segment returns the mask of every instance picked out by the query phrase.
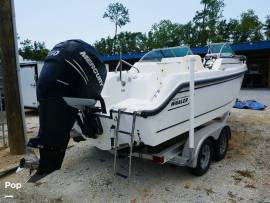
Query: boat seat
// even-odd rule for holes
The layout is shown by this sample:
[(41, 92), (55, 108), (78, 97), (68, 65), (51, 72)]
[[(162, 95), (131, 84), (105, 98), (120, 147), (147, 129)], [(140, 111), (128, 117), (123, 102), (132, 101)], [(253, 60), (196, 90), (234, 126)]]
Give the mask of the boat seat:
[[(134, 102), (134, 107), (137, 106), (146, 105), (151, 102), (152, 99), (157, 90), (160, 88), (159, 74), (155, 73), (146, 73), (142, 75), (138, 75), (138, 77), (132, 78), (125, 72), (122, 73), (122, 80), (126, 83), (123, 87), (118, 79), (118, 74), (116, 74), (112, 77), (108, 78), (110, 79), (106, 81), (107, 84), (105, 88), (103, 89), (102, 96), (105, 101), (107, 107), (118, 105), (122, 108), (125, 108), (125, 105), (129, 106), (132, 105), (128, 102), (130, 101)], [(115, 94), (109, 94), (113, 92)], [(132, 97), (132, 100), (128, 99)]]
[(201, 57), (198, 55), (187, 55), (189, 56), (182, 57), (166, 58), (162, 59), (162, 61), (156, 64), (160, 70), (161, 80), (162, 80), (167, 76), (170, 74), (189, 72), (189, 62), (190, 60), (194, 60), (195, 62), (195, 71), (200, 71), (205, 70), (204, 66), (203, 65)]
[(113, 107), (126, 108), (130, 108), (134, 110), (147, 109), (152, 109), (154, 104), (156, 105), (163, 101), (167, 95), (175, 86), (179, 81), (184, 80), (186, 76), (189, 72), (188, 64), (191, 59), (195, 61), (195, 71), (205, 70), (202, 63), (200, 56), (193, 56), (178, 57), (161, 59), (163, 60), (160, 62), (148, 62), (142, 68), (142, 63), (138, 62), (136, 65), (140, 72), (139, 75), (135, 70), (135, 74), (127, 72), (122, 72), (122, 80), (124, 85), (121, 85), (119, 73), (115, 74), (113, 73), (108, 77), (106, 81), (106, 85), (102, 92), (102, 95), (108, 108)]
[[(186, 60), (187, 64), (188, 64), (190, 60), (194, 60), (195, 62), (195, 71), (200, 71), (205, 70), (205, 69), (202, 62), (202, 58), (198, 55), (188, 55), (183, 58)], [(188, 69), (189, 71), (189, 68)]]

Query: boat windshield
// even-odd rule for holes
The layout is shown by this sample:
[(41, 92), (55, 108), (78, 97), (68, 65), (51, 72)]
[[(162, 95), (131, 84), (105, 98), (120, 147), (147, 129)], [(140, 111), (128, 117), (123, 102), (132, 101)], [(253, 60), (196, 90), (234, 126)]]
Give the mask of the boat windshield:
[(208, 46), (208, 54), (218, 54), (220, 56), (226, 56), (224, 57), (234, 56), (235, 54), (231, 47), (228, 43), (214, 43), (209, 45)]
[(192, 51), (191, 50), (188, 46), (179, 46), (181, 47), (176, 47), (159, 49), (155, 49), (145, 54), (140, 60), (140, 62), (157, 62), (162, 60), (162, 58), (163, 58), (182, 57), (188, 55), (193, 55)]

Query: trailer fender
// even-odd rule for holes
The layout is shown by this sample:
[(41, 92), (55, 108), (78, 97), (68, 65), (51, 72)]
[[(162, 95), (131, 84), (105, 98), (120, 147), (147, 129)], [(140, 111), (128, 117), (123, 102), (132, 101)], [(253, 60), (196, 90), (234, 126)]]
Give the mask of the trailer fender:
[[(184, 151), (188, 151), (189, 151), (190, 155), (190, 160), (187, 164), (187, 166), (194, 168), (197, 166), (197, 160), (200, 149), (203, 143), (206, 139), (210, 139), (214, 144), (214, 141), (218, 139), (221, 131), (225, 126), (226, 125), (223, 125), (219, 126), (210, 126), (209, 129), (206, 129), (201, 132), (196, 133), (194, 141), (194, 149), (190, 149), (188, 145), (188, 142), (185, 143)], [(184, 153), (186, 152), (182, 152)], [(204, 132), (205, 131), (207, 132)]]

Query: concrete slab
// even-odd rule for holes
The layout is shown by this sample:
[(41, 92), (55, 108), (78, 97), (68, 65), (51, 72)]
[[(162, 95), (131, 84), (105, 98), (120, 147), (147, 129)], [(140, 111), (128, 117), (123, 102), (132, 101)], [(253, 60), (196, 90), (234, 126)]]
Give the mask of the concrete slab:
[(240, 92), (239, 97), (237, 97), (241, 100), (255, 100), (268, 106), (269, 108), (270, 104), (270, 89), (242, 89)]

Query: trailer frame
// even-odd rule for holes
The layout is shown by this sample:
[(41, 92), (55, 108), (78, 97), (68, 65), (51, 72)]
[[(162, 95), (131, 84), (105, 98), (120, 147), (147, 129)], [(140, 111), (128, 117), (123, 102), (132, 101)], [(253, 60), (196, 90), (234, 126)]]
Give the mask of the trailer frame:
[[(117, 164), (118, 154), (122, 154), (118, 152), (117, 146), (114, 151), (114, 175), (118, 175), (125, 178), (130, 178), (131, 174), (131, 163), (132, 157), (134, 157), (151, 160), (156, 163), (162, 165), (167, 163), (172, 164), (178, 166), (186, 166), (192, 169), (196, 168), (200, 160), (198, 160), (201, 148), (206, 140), (210, 140), (214, 146), (220, 137), (222, 130), (226, 128), (230, 129), (227, 123), (230, 113), (226, 112), (223, 116), (215, 119), (203, 125), (198, 128), (194, 129), (194, 148), (189, 148), (189, 138), (182, 140), (167, 147), (157, 153), (149, 153), (144, 148), (137, 150), (132, 151), (132, 147), (128, 152), (127, 155), (129, 159), (129, 166), (128, 175), (124, 175), (123, 173), (119, 173), (116, 166)], [(230, 139), (230, 132), (227, 136), (227, 139)], [(207, 172), (208, 168), (207, 169), (202, 175)], [(210, 156), (214, 157), (215, 153)], [(228, 145), (226, 148), (225, 154), (226, 153)], [(208, 160), (210, 161), (209, 166), (212, 160)], [(214, 153), (213, 151), (210, 153)]]

